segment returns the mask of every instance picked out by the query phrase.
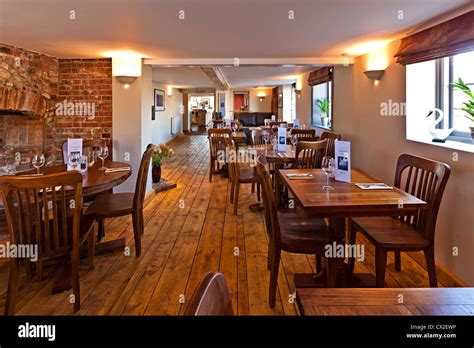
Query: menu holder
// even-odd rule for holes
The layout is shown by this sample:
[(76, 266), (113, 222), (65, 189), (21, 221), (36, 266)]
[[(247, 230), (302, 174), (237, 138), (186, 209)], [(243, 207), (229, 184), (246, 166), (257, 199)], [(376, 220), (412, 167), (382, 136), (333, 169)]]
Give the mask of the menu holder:
[(69, 138), (67, 144), (68, 144), (67, 151), (68, 160), (67, 169), (69, 171), (74, 169), (69, 163), (69, 159), (71, 154), (78, 154), (81, 158), (82, 156), (83, 142), (83, 138)]
[(278, 151), (286, 151), (287, 135), (287, 129), (284, 127), (278, 127), (278, 134), (277, 132), (278, 138)]
[(336, 181), (350, 182), (351, 178), (351, 166), (350, 141), (343, 141), (335, 140), (335, 170), (334, 172)]

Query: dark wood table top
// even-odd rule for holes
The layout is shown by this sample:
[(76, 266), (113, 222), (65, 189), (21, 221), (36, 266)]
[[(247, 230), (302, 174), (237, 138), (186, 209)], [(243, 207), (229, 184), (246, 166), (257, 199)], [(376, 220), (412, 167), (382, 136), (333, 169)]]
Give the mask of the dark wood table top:
[[(310, 316), (365, 315), (474, 315), (474, 288), (367, 288), (363, 289), (331, 288), (296, 288), (298, 306), (302, 315)], [(403, 303), (399, 302), (403, 297)]]
[[(101, 161), (95, 163), (93, 166), (89, 167), (87, 173), (83, 174), (83, 197), (93, 196), (99, 193), (105, 192), (126, 181), (128, 177), (130, 177), (132, 173), (132, 168), (128, 163), (117, 162), (106, 160), (105, 163), (105, 167), (110, 168), (115, 168), (128, 167), (129, 171), (123, 171), (108, 173), (98, 169), (102, 166)], [(65, 172), (68, 167), (64, 164), (51, 166), (41, 168), (41, 173), (45, 174), (49, 174)], [(36, 173), (35, 168), (30, 173)], [(2, 205), (1, 198), (0, 200), (0, 208)], [(27, 175), (23, 173), (22, 175)]]
[(237, 131), (239, 132), (232, 132), (230, 137), (236, 141), (245, 141), (247, 140), (247, 136), (245, 132)]
[(276, 163), (293, 163), (295, 159), (296, 153), (295, 148), (291, 145), (286, 145), (286, 150), (283, 151), (273, 150), (272, 145), (258, 145), (254, 148), (257, 150), (257, 155), (265, 155), (267, 162)]
[[(419, 209), (425, 208), (427, 203), (399, 189), (395, 188), (391, 190), (363, 190), (357, 187), (354, 183), (367, 183), (382, 182), (381, 180), (367, 174), (357, 169), (352, 169), (351, 174), (351, 183), (337, 181), (330, 179), (329, 183), (334, 189), (326, 192), (323, 187), (326, 183), (326, 177), (321, 169), (287, 169), (278, 171), (279, 177), (283, 184), (287, 186), (303, 209), (312, 216), (329, 217), (383, 216), (400, 215), (408, 214)], [(314, 176), (310, 178), (289, 179), (286, 175), (290, 173), (310, 173)]]

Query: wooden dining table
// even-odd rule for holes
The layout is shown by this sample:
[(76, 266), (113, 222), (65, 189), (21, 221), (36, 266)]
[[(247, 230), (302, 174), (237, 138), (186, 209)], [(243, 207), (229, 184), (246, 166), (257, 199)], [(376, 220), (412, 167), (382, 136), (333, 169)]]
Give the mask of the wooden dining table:
[[(415, 214), (417, 210), (427, 208), (427, 203), (395, 187), (388, 190), (364, 190), (356, 186), (355, 183), (374, 183), (382, 181), (358, 169), (351, 169), (351, 182), (346, 182), (330, 180), (329, 185), (334, 189), (327, 191), (322, 188), (326, 183), (326, 177), (321, 169), (289, 169), (277, 171), (276, 199), (279, 200), (281, 194), (280, 190), (281, 185), (286, 186), (305, 214), (312, 217), (327, 218), (330, 227), (334, 233), (334, 242), (339, 243), (345, 243), (346, 219), (354, 217), (389, 216), (399, 216)], [(352, 274), (351, 275), (343, 258), (336, 258), (336, 286), (346, 287), (369, 286), (374, 286), (375, 280), (373, 276), (368, 274)], [(316, 276), (309, 274), (295, 274), (295, 284), (297, 288), (308, 287), (326, 287), (326, 267)], [(304, 174), (312, 176), (301, 178), (289, 178), (287, 174)]]
[(300, 314), (306, 316), (381, 316), (385, 315), (408, 316), (417, 316), (422, 315), (426, 316), (441, 315), (445, 316), (458, 315), (474, 315), (474, 288), (382, 288), (360, 289), (334, 289), (296, 288), (296, 298)]
[[(107, 173), (106, 171), (100, 170), (102, 163), (98, 161), (88, 168), (87, 172), (83, 173), (83, 194), (84, 202), (90, 201), (99, 194), (109, 192), (115, 187), (127, 180), (132, 175), (132, 168), (129, 164), (125, 163), (106, 160), (104, 166), (107, 168), (127, 168), (127, 170)], [(124, 250), (125, 246), (125, 238), (98, 242), (94, 253), (99, 254), (117, 250)], [(52, 293), (56, 293), (64, 291), (70, 288), (70, 281), (69, 268), (65, 267), (62, 273), (58, 274), (53, 282)], [(66, 172), (68, 167), (64, 164), (47, 166), (40, 169), (40, 174), (52, 174)], [(26, 176), (30, 174), (36, 175), (36, 170), (27, 171), (20, 174)], [(3, 206), (3, 203), (0, 197), (0, 205)]]

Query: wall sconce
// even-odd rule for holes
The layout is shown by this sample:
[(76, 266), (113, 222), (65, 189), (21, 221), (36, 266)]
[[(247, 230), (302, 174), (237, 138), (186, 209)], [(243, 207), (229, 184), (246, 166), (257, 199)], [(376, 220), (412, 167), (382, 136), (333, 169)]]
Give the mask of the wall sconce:
[(374, 80), (374, 84), (377, 85), (378, 85), (379, 81), (382, 77), (384, 73), (384, 70), (368, 70), (363, 73), (369, 78), (369, 79)]
[(172, 86), (167, 86), (167, 93), (168, 97), (171, 97), (173, 93), (173, 89)]
[(134, 56), (133, 57), (125, 56), (118, 56), (112, 58), (112, 75), (123, 85), (126, 90), (137, 78), (141, 76), (142, 58)]
[(300, 76), (296, 79), (295, 84), (295, 92), (298, 97), (299, 99), (301, 95), (302, 86), (303, 88), (303, 83), (302, 76)]
[(263, 92), (261, 92), (257, 94), (257, 98), (258, 97), (260, 102), (262, 102), (266, 96), (267, 95)]

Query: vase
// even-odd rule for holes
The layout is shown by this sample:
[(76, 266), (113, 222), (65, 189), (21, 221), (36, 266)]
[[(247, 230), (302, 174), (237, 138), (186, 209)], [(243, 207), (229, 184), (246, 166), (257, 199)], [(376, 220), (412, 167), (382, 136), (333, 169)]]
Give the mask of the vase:
[(161, 179), (161, 166), (159, 165), (157, 166), (153, 166), (152, 169), (152, 182), (155, 183), (159, 183)]

